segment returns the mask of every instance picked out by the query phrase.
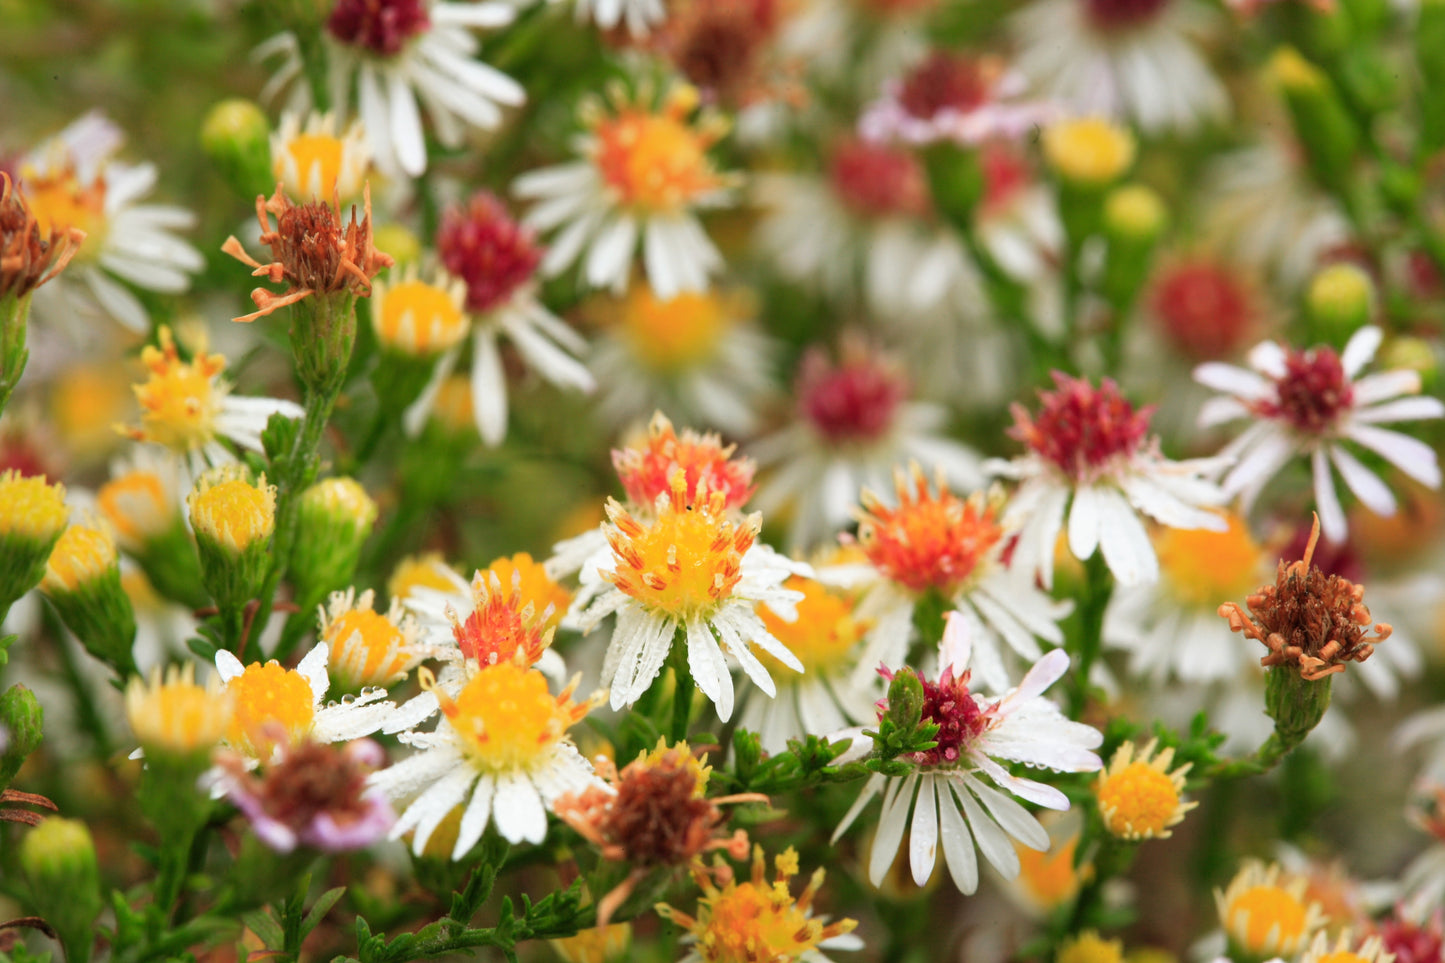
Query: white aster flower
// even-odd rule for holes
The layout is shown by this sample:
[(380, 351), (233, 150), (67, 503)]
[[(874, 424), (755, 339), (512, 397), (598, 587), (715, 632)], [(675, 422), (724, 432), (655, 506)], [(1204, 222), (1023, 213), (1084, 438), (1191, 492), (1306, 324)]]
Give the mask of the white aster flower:
[(201, 254), (171, 232), (193, 228), (195, 215), (182, 207), (136, 203), (153, 189), (160, 177), (153, 163), (130, 165), (112, 159), (125, 139), (119, 128), (97, 111), (86, 114), (21, 160), (17, 184), (43, 232), (58, 234), (74, 227), (87, 235), (67, 269), (34, 293), (34, 310), (38, 318), (64, 321), (108, 316), (134, 332), (145, 332), (150, 321), (142, 304), (123, 282), (167, 295), (187, 291), (191, 275), (205, 267)]
[(1040, 391), (1041, 411), (1033, 418), (1017, 403), (1013, 409), (1016, 425), (1010, 432), (1030, 449), (1027, 454), (1008, 462), (993, 460), (985, 465), (985, 471), (1022, 481), (1010, 502), (1003, 522), (1019, 525), (1020, 534), (1012, 565), (1023, 571), (1038, 571), (1045, 586), (1051, 586), (1055, 546), (1066, 519), (1070, 552), (1085, 560), (1099, 550), (1118, 583), (1126, 586), (1158, 579), (1158, 561), (1139, 512), (1170, 528), (1222, 530), (1226, 522), (1211, 509), (1225, 501), (1219, 486), (1202, 476), (1227, 464), (1224, 458), (1172, 461), (1161, 456), (1156, 439), (1149, 437), (1149, 409), (1136, 411), (1108, 378), (1096, 389), (1085, 380), (1054, 372), (1055, 391)]
[(643, 38), (667, 19), (667, 10), (662, 0), (573, 0), (576, 17), (579, 22), (591, 19), (602, 30), (611, 30), (623, 24), (634, 38)]
[(1204, 125), (1225, 119), (1231, 111), (1227, 92), (1197, 48), (1192, 36), (1210, 27), (1209, 9), (1193, 0), (1037, 0), (1015, 15), (1012, 26), (1020, 49), (1015, 66), (1032, 80), (1037, 92), (1068, 105), (1081, 115), (1100, 115), (1137, 122), (1145, 131), (1192, 133)]
[(555, 276), (580, 260), (584, 283), (622, 293), (629, 284), (636, 249), (641, 246), (645, 276), (658, 297), (668, 299), (683, 291), (706, 291), (710, 276), (720, 271), (724, 261), (696, 218), (696, 210), (730, 205), (735, 177), (718, 172), (706, 152), (728, 129), (723, 116), (708, 108), (698, 111), (699, 96), (696, 88), (676, 83), (654, 108), (653, 90), (645, 88), (633, 99), (620, 87), (609, 88), (607, 102), (589, 98), (580, 110), (587, 130), (576, 139), (573, 150), (583, 159), (526, 173), (515, 181), (514, 193), (534, 203), (523, 220), (541, 232), (556, 232), (540, 269), (545, 276)]
[(361, 197), (371, 157), (364, 128), (355, 120), (341, 133), (335, 114), (312, 112), (303, 116), (301, 112), (287, 111), (282, 116), (277, 129), (271, 133), (270, 142), (273, 175), (289, 195), (299, 201), (313, 200), (346, 202)]
[(1381, 480), (1344, 446), (1349, 441), (1375, 453), (1406, 475), (1432, 488), (1440, 487), (1441, 475), (1436, 455), (1429, 446), (1405, 434), (1378, 427), (1386, 423), (1438, 418), (1445, 414), (1445, 405), (1433, 397), (1415, 397), (1422, 387), (1417, 371), (1395, 370), (1359, 377), (1376, 353), (1384, 335), (1378, 327), (1366, 326), (1354, 333), (1340, 355), (1327, 345), (1299, 351), (1268, 340), (1249, 351), (1249, 369), (1221, 363), (1207, 363), (1195, 368), (1195, 380), (1225, 394), (1208, 400), (1199, 414), (1201, 428), (1248, 417), (1253, 422), (1220, 453), (1235, 462), (1220, 483), (1227, 497), (1240, 496), (1247, 512), (1269, 480), (1295, 456), (1310, 456), (1315, 502), (1324, 536), (1331, 541), (1343, 541), (1348, 527), (1332, 476), (1336, 469), (1359, 501), (1378, 515), (1391, 516), (1397, 507), (1395, 497)]
[(969, 690), (971, 646), (967, 621), (951, 613), (940, 648), (941, 676), (937, 682), (924, 680), (923, 722), (939, 722), (938, 745), (914, 758), (919, 770), (905, 777), (872, 776), (832, 837), (835, 843), (874, 796), (883, 793), (882, 811), (869, 858), (869, 879), (878, 886), (894, 860), (905, 831), (910, 834), (909, 863), (913, 879), (921, 887), (932, 874), (940, 845), (949, 874), (960, 891), (972, 895), (979, 883), (977, 851), (1006, 879), (1017, 877), (1021, 865), (1012, 840), (1041, 852), (1050, 846), (1049, 832), (1013, 796), (1053, 810), (1068, 810), (1068, 798), (1054, 786), (1012, 775), (1000, 760), (1067, 772), (1098, 771), (1103, 763), (1092, 750), (1102, 743), (1102, 735), (1090, 726), (1071, 721), (1041, 694), (1067, 671), (1070, 657), (1061, 650), (1052, 650), (1033, 666), (1017, 686), (1000, 697), (982, 697)]

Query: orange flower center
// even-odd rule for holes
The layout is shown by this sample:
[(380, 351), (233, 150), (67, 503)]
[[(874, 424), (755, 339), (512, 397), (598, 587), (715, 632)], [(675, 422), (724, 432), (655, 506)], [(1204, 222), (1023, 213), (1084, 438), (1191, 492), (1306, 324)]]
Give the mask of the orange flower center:
[(244, 749), (259, 757), (268, 757), (279, 736), (292, 741), (309, 731), (315, 715), (315, 698), (310, 684), (299, 672), (284, 669), (276, 660), (262, 664), (257, 663), (247, 666), (242, 674), (228, 681), (228, 689), (234, 697), (234, 712), (226, 740), (234, 746)]
[(1212, 610), (1223, 602), (1249, 595), (1258, 583), (1262, 550), (1252, 537), (1243, 518), (1230, 512), (1226, 517), (1229, 527), (1224, 531), (1164, 528), (1156, 538), (1156, 547), (1165, 584), (1174, 599), (1185, 606)]
[(589, 703), (572, 703), (569, 690), (557, 696), (550, 695), (545, 678), (539, 671), (507, 661), (484, 667), (475, 674), (454, 700), (439, 690), (434, 690), (450, 723), (463, 739), (466, 752), (482, 769), (493, 771), (512, 771), (529, 768), (546, 757), (571, 726), (582, 719), (590, 709)]
[(952, 595), (971, 577), (1004, 533), (997, 519), (998, 505), (988, 503), (981, 492), (962, 500), (940, 482), (938, 496), (934, 496), (921, 472), (915, 467), (909, 476), (900, 474), (897, 481), (898, 508), (888, 508), (870, 493), (865, 492), (858, 539), (870, 561), (894, 581), (917, 593), (933, 588)]
[(197, 353), (191, 362), (182, 361), (168, 329), (162, 329), (160, 348), (147, 345), (142, 354), (142, 360), (149, 373), (147, 381), (134, 387), (142, 412), (142, 428), (130, 433), (138, 440), (152, 441), (180, 452), (198, 449), (215, 437), (215, 418), (225, 389), (218, 390), (215, 381), (226, 366), (224, 356)]
[(715, 292), (682, 294), (667, 300), (659, 300), (647, 284), (637, 284), (630, 288), (621, 311), (625, 337), (635, 356), (648, 368), (663, 373), (677, 373), (706, 362), (714, 356), (724, 336), (733, 325), (723, 299)]
[(356, 608), (345, 612), (328, 626), (324, 639), (330, 644), (333, 664), (338, 668), (345, 667), (346, 682), (355, 685), (384, 685), (408, 668), (408, 655), (401, 650), (406, 640), (404, 634), (388, 617), (369, 608)]
[(1303, 937), (1307, 921), (1307, 908), (1295, 897), (1277, 885), (1258, 885), (1245, 890), (1229, 906), (1227, 912), (1228, 927), (1234, 937), (1250, 952), (1264, 952), (1269, 949), (1268, 941), (1272, 931), (1278, 928), (1276, 947), (1287, 947)]
[(99, 508), (124, 542), (137, 544), (164, 531), (174, 519), (174, 505), (168, 498), (163, 482), (156, 474), (143, 470), (134, 470), (111, 480), (101, 487), (98, 496)]
[(1174, 783), (1167, 774), (1143, 762), (1135, 761), (1119, 772), (1108, 776), (1099, 788), (1098, 795), (1101, 810), (1107, 813), (1106, 821), (1111, 832), (1121, 836), (1132, 833), (1151, 838), (1163, 835), (1179, 809), (1180, 797)]
[(650, 212), (676, 212), (723, 183), (705, 153), (721, 133), (687, 119), (697, 101), (697, 91), (685, 86), (676, 88), (659, 113), (636, 107), (624, 107), (613, 117), (598, 118), (593, 128), (597, 143), (593, 160), (607, 185), (618, 193), (622, 205)]
[(74, 170), (68, 165), (62, 169), (42, 176), (28, 170), (23, 173), (21, 180), (25, 197), (35, 218), (42, 236), (55, 236), (71, 227), (85, 231), (86, 238), (76, 256), (75, 261), (94, 261), (103, 245), (108, 227), (105, 211), (106, 187), (104, 177), (98, 177), (88, 186), (81, 185)]

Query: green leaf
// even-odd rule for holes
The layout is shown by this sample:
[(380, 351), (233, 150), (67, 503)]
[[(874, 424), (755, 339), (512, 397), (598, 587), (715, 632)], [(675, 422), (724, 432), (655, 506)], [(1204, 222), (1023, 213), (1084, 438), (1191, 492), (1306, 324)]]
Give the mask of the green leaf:
[(340, 886), (325, 892), (316, 900), (311, 909), (303, 920), (300, 927), (300, 937), (303, 941), (309, 933), (315, 928), (346, 891), (346, 886)]
[(280, 923), (269, 910), (258, 910), (243, 915), (242, 920), (247, 927), (260, 938), (264, 946), (269, 949), (283, 949), (285, 941), (284, 931)]

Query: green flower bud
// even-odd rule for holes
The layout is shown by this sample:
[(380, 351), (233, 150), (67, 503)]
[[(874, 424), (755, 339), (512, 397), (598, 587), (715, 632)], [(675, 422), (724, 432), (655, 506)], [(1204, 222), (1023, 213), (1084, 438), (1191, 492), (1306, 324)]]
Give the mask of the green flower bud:
[(1310, 283), (1305, 301), (1306, 312), (1317, 339), (1342, 346), (1354, 332), (1372, 321), (1375, 312), (1376, 296), (1374, 283), (1366, 272), (1354, 264), (1334, 264), (1318, 272)]
[(40, 588), (70, 630), (91, 654), (115, 668), (123, 677), (135, 671), (132, 653), (136, 631), (134, 612), (129, 598), (122, 587), (117, 550), (111, 534), (103, 526), (71, 525), (60, 537), (48, 560)]
[(1416, 337), (1394, 337), (1387, 342), (1380, 355), (1380, 367), (1384, 370), (1408, 369), (1420, 373), (1423, 392), (1432, 393), (1438, 380), (1439, 361), (1431, 341)]
[(200, 137), (202, 148), (218, 168), (230, 187), (239, 195), (249, 199), (268, 192), (275, 185), (271, 168), (270, 125), (263, 111), (254, 102), (237, 98), (220, 101), (208, 111), (202, 122)]
[(66, 963), (86, 963), (90, 956), (94, 937), (93, 926), (102, 909), (98, 863), (92, 836), (83, 822), (50, 816), (24, 836), (20, 849), (20, 864), (31, 890), (31, 902), (37, 913), (49, 923), (59, 936), (65, 951)]
[(253, 598), (260, 590), (270, 566), (269, 550), (275, 524), (276, 488), (266, 484), (264, 475), (254, 484), (244, 466), (233, 464), (214, 469), (202, 476), (187, 499), (205, 586), (220, 607), (239, 607)]
[(43, 477), (27, 477), (12, 469), (0, 473), (0, 620), (14, 602), (39, 583), (45, 572), (46, 562), (66, 525), (69, 516), (63, 485), (49, 485)]
[(0, 695), (0, 747), (0, 790), (4, 789), (14, 777), (26, 759), (39, 745), (42, 739), (43, 721), (43, 709), (31, 690), (17, 683)]
[(914, 670), (905, 666), (897, 671), (890, 683), (887, 696), (887, 718), (899, 731), (911, 733), (917, 728), (921, 720), (925, 696), (923, 685)]
[(352, 580), (362, 547), (372, 530), (378, 514), (378, 506), (354, 478), (327, 478), (302, 492), (298, 502), (297, 536), (289, 568), (289, 577), (294, 587), (298, 606), (308, 612), (321, 602), (329, 592), (345, 587)]
[(1266, 673), (1265, 711), (1274, 722), (1276, 739), (1285, 750), (1297, 746), (1319, 724), (1330, 704), (1332, 675), (1326, 675), (1315, 680), (1305, 679), (1297, 667), (1289, 664), (1271, 666)]
[(1153, 253), (1168, 221), (1168, 213), (1162, 198), (1152, 189), (1143, 185), (1131, 184), (1114, 189), (1106, 196), (1103, 209), (1103, 226), (1108, 245), (1103, 278), (1100, 283), (1102, 292), (1112, 305), (1122, 313), (1128, 309), (1142, 288), (1151, 266)]

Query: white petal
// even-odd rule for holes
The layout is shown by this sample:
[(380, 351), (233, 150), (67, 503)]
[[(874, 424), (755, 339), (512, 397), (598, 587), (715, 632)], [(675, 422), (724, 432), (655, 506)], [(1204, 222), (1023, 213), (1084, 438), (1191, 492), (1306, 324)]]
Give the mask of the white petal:
[(1069, 513), (1067, 530), (1070, 550), (1079, 560), (1087, 559), (1093, 555), (1098, 545), (1102, 520), (1101, 491), (1094, 486), (1082, 486), (1076, 489)]
[(244, 666), (232, 652), (223, 649), (217, 651), (215, 658), (216, 669), (221, 682), (226, 683), (243, 674), (245, 670)]
[[(865, 807), (887, 783), (887, 777), (875, 773), (869, 779), (853, 804), (840, 822), (830, 839), (830, 845), (835, 845)], [(871, 751), (871, 739), (867, 739), (868, 746), (867, 751)]]
[(1314, 497), (1323, 535), (1329, 541), (1337, 543), (1344, 541), (1347, 535), (1347, 526), (1346, 519), (1335, 488), (1330, 466), (1324, 447), (1318, 447), (1311, 455)]
[(1155, 581), (1158, 577), (1158, 561), (1144, 526), (1121, 493), (1114, 489), (1101, 489), (1099, 493), (1101, 550), (1110, 570), (1121, 584), (1129, 585)]
[(1330, 445), (1331, 458), (1352, 492), (1368, 508), (1377, 515), (1392, 516), (1396, 509), (1396, 500), (1384, 482), (1341, 446)]
[(472, 370), (470, 374), (475, 421), (480, 435), (487, 445), (496, 446), (504, 439), (507, 427), (507, 405), (506, 380), (494, 334), (490, 330), (480, 329), (475, 332)]
[(718, 708), (719, 717), (725, 721), (730, 718), (733, 705), (733, 688), (730, 673), (723, 654), (711, 630), (705, 621), (696, 618), (689, 621), (686, 626), (688, 667), (698, 687)]
[(1383, 331), (1379, 328), (1373, 325), (1360, 328), (1351, 337), (1347, 343), (1341, 356), (1341, 362), (1346, 378), (1353, 380), (1359, 373), (1374, 357), (1383, 339)]
[(484, 774), (479, 780), (460, 821), (457, 840), (452, 853), (452, 860), (460, 860), (480, 839), (489, 820), (494, 789), (494, 781), (492, 776)]
[(329, 679), (327, 670), (329, 655), (329, 646), (322, 641), (311, 649), (298, 665), (296, 671), (306, 679), (313, 693), (314, 701), (319, 702), (325, 696), (329, 688)]
[(1442, 417), (1445, 413), (1445, 404), (1433, 397), (1408, 397), (1358, 410), (1353, 414), (1353, 420), (1358, 423), (1384, 423), (1433, 419)]
[(1008, 837), (986, 813), (973, 794), (978, 782), (964, 775), (960, 780), (950, 782), (951, 788), (961, 803), (978, 845), (984, 856), (1006, 879), (1015, 878), (1020, 870), (1020, 863), (1016, 852)]
[(1441, 475), (1435, 452), (1427, 445), (1414, 438), (1395, 431), (1372, 426), (1355, 424), (1350, 426), (1345, 433), (1349, 438), (1380, 455), (1406, 475), (1432, 488), (1440, 487)]
[(935, 786), (938, 777), (923, 776), (915, 804), (910, 834), (909, 860), (913, 881), (922, 888), (932, 874), (936, 860), (938, 843), (938, 813)]
[(885, 796), (884, 803), (869, 859), (869, 879), (877, 887), (894, 861), (907, 825), (909, 806), (913, 799), (919, 776), (914, 774), (889, 784), (890, 793)]
[(970, 895), (976, 891), (979, 879), (975, 844), (961, 812), (949, 789), (945, 786), (936, 786), (941, 819), (940, 836), (947, 867), (956, 887), (965, 895)]
[(540, 843), (545, 839), (547, 824), (547, 810), (536, 788), (524, 773), (507, 773), (498, 776), (494, 801), (494, 816), (498, 832), (511, 843), (524, 841)]

